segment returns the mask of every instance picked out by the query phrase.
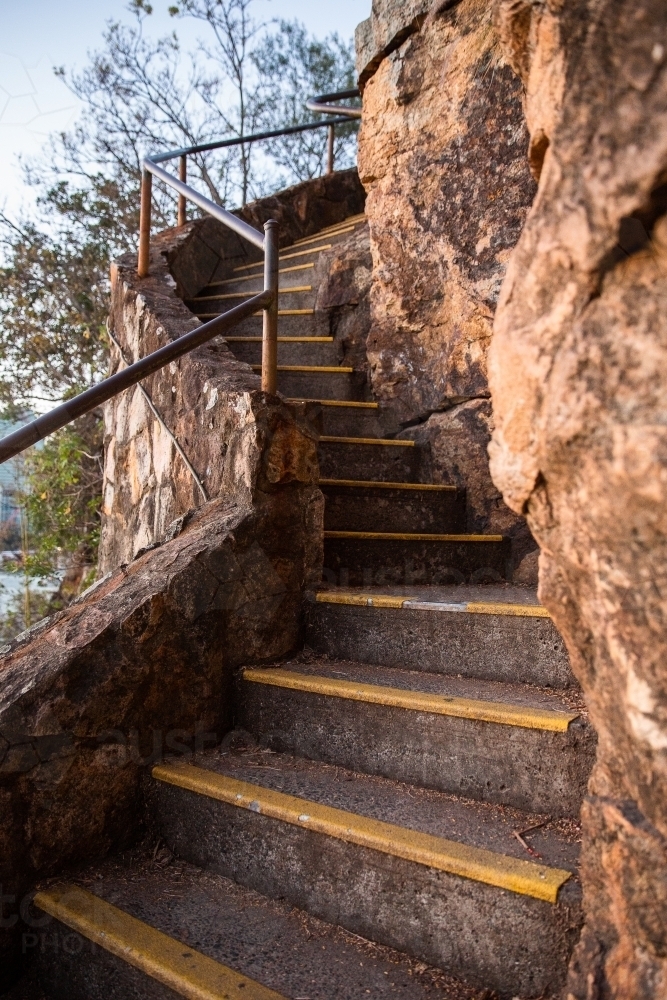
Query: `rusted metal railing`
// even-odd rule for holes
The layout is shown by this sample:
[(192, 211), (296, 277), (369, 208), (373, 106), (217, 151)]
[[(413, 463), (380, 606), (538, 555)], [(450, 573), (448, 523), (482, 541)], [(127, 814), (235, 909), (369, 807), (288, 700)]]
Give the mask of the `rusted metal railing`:
[[(331, 107), (329, 102), (359, 96), (357, 90), (316, 97), (306, 105), (309, 109), (329, 115), (339, 115), (333, 122), (318, 121), (248, 136), (196, 145), (147, 157), (142, 168), (139, 242), (137, 266), (139, 277), (147, 277), (150, 269), (150, 253), (152, 182), (154, 176), (178, 193), (178, 226), (186, 223), (186, 205), (189, 200), (264, 253), (264, 288), (262, 292), (97, 384), (0, 440), (0, 464), (157, 371), (171, 362), (232, 328), (259, 309), (263, 310), (262, 389), (269, 394), (277, 390), (277, 350), (279, 271), (279, 231), (277, 220), (268, 220), (262, 233), (209, 199), (187, 184), (187, 157), (198, 153), (290, 135), (324, 127), (329, 129), (327, 164), (329, 173), (334, 169), (335, 126), (361, 116), (359, 108)], [(179, 177), (168, 172), (161, 164), (179, 158)]]
[(307, 109), (320, 114), (343, 116), (338, 118), (336, 122), (327, 123), (328, 132), (327, 153), (327, 174), (334, 173), (335, 161), (335, 132), (336, 124), (347, 123), (349, 119), (360, 119), (362, 115), (361, 108), (344, 106), (332, 102), (359, 97), (361, 92), (357, 89), (316, 96), (306, 102)]

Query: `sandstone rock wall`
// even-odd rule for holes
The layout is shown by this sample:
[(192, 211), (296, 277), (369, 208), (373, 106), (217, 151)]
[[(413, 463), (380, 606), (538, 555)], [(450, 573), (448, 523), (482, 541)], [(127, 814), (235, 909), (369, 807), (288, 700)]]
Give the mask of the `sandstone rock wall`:
[(185, 754), (218, 743), (231, 724), (233, 672), (238, 665), (281, 657), (298, 646), (303, 589), (320, 578), (323, 498), (317, 487), (293, 484), (256, 499), (252, 507), (237, 506), (220, 499), (209, 502), (172, 528), (173, 538), (102, 580), (64, 611), (46, 620), (0, 652), (0, 879), (3, 889), (3, 922), (0, 929), (0, 989), (6, 986), (20, 955), (20, 934), (27, 928), (19, 918), (19, 905), (37, 879), (61, 872), (64, 865), (86, 863), (130, 841), (141, 825), (139, 785), (142, 772), (166, 753)]
[(583, 876), (586, 926), (571, 967), (569, 997), (575, 1000), (655, 1000), (667, 996), (667, 343), (667, 9), (663, 0), (499, 0), (497, 7), (503, 48), (525, 85), (532, 168), (539, 181), (539, 191), (508, 270), (496, 316), (489, 368), (496, 424), (492, 446), (492, 473), (509, 506), (526, 516), (540, 547), (540, 595), (564, 637), (599, 736), (598, 758), (584, 811)]
[[(486, 452), (493, 420), (488, 401), (487, 359), (496, 304), (510, 253), (517, 241), (536, 189), (526, 158), (528, 139), (522, 107), (522, 87), (500, 48), (490, 5), (482, 0), (462, 0), (457, 4), (374, 0), (372, 18), (358, 30), (358, 68), (363, 84), (364, 115), (359, 144), (359, 172), (368, 193), (367, 204), (374, 269), (371, 290), (371, 326), (367, 349), (374, 394), (403, 426), (419, 425), (407, 435), (431, 444), (436, 482), (460, 482), (464, 469), (469, 476), (475, 530), (510, 533), (516, 540), (515, 563), (534, 545), (524, 521), (505, 506), (490, 477)], [(462, 465), (459, 438), (464, 428), (470, 435), (469, 456)]]
[[(174, 363), (108, 403), (105, 409), (105, 461), (103, 495), (103, 522), (99, 564), (101, 574), (130, 561), (140, 551), (162, 540), (173, 520), (219, 495), (242, 504), (252, 503), (257, 492), (269, 491), (292, 481), (310, 483), (317, 478), (316, 446), (309, 428), (277, 398), (268, 399), (260, 392), (260, 379), (247, 364), (236, 360), (221, 338)], [(110, 321), (112, 371), (125, 362), (131, 363), (200, 324), (181, 300), (195, 295), (211, 281), (226, 278), (237, 264), (260, 258), (260, 253), (213, 219), (205, 218), (153, 238), (149, 277), (138, 280), (134, 254), (121, 258), (112, 269), (112, 305)], [(364, 196), (356, 171), (346, 171), (309, 182), (248, 206), (239, 213), (258, 230), (268, 218), (278, 218), (282, 246), (363, 210)]]

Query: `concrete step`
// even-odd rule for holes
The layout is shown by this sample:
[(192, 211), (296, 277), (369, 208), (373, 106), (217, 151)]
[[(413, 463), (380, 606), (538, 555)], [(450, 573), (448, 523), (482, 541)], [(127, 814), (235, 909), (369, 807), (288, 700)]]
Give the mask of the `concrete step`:
[[(363, 400), (366, 390), (365, 379), (362, 373), (356, 372), (350, 367), (345, 365), (317, 366), (296, 365), (289, 368), (281, 363), (278, 367), (278, 390), (282, 395), (290, 398), (301, 397), (310, 397), (317, 394), (318, 398), (340, 400)], [(260, 371), (261, 365), (253, 366), (254, 370)]]
[(327, 436), (320, 437), (318, 451), (321, 478), (326, 479), (391, 482), (416, 482), (420, 459), (419, 449), (414, 442), (370, 437), (364, 438), (353, 436)]
[[(191, 311), (200, 316), (210, 316), (224, 312), (242, 303), (256, 293), (246, 288), (236, 291), (224, 290), (220, 292), (201, 294), (193, 299), (185, 300), (185, 303)], [(315, 302), (315, 292), (311, 284), (298, 284), (289, 282), (279, 289), (279, 311), (290, 310), (313, 309)]]
[[(339, 366), (341, 362), (339, 351), (331, 337), (312, 337), (294, 338), (278, 337), (278, 365), (318, 366), (323, 367)], [(262, 350), (262, 337), (258, 336), (252, 338), (233, 335), (225, 338), (231, 350), (238, 359), (252, 365), (261, 364)]]
[(488, 583), (505, 580), (509, 571), (510, 541), (499, 535), (405, 533), (377, 531), (334, 531), (324, 530), (324, 566), (323, 579), (327, 582), (347, 586), (419, 584), (434, 585), (469, 583)]
[[(280, 337), (291, 336), (302, 337), (315, 335), (319, 332), (315, 329), (314, 316), (312, 310), (287, 310), (282, 308), (279, 312), (278, 333)], [(256, 314), (241, 321), (230, 332), (230, 336), (243, 336), (254, 337), (262, 335), (263, 323), (263, 314)], [(200, 317), (205, 321), (205, 317)]]
[(336, 659), (360, 660), (372, 664), (497, 681), (557, 688), (576, 686), (564, 643), (545, 609), (539, 606), (533, 593), (522, 588), (481, 586), (428, 588), (410, 587), (351, 591), (331, 589), (310, 596), (305, 605), (306, 642), (317, 652)]
[[(70, 893), (50, 891), (41, 897), (44, 906), (58, 917), (41, 932), (51, 947), (34, 947), (37, 971), (49, 996), (60, 1000), (126, 1000), (130, 998), (217, 997), (232, 1000), (261, 1000), (282, 997), (310, 997), (322, 1000), (356, 1000), (369, 995), (380, 1000), (448, 1000), (455, 988), (457, 998), (473, 1000), (478, 992), (456, 980), (437, 987), (437, 970), (416, 971), (414, 962), (393, 950), (380, 948), (285, 904), (265, 897), (221, 877), (175, 860), (162, 868), (149, 856), (105, 863), (83, 877)], [(201, 989), (193, 972), (204, 963), (213, 973), (212, 993)], [(179, 964), (185, 965), (185, 983), (179, 984)], [(173, 943), (177, 943), (176, 961), (168, 962)], [(226, 982), (221, 967), (234, 971)]]
[(580, 698), (560, 696), (540, 689), (346, 662), (304, 659), (278, 667), (244, 670), (239, 680), (239, 723), (268, 748), (475, 799), (556, 816), (578, 817), (595, 755), (595, 734), (586, 721)]
[[(581, 927), (580, 889), (574, 877), (577, 861), (576, 833), (543, 816), (536, 817), (293, 757), (249, 751), (208, 754), (190, 763), (156, 765), (146, 793), (157, 827), (170, 849), (179, 857), (347, 928), (352, 932), (401, 950), (479, 985), (494, 988), (506, 997), (552, 995), (563, 985), (568, 959)], [(512, 831), (526, 831), (528, 852)], [(525, 829), (544, 823), (529, 834)]]
[[(34, 905), (53, 919), (50, 937), (63, 942), (61, 949), (51, 948), (38, 958), (40, 976), (51, 997), (93, 1000), (133, 997), (151, 998), (192, 997), (248, 998), (252, 1000), (287, 1000), (284, 996), (224, 965), (200, 950), (196, 930), (201, 921), (194, 910), (183, 913), (184, 927), (177, 926), (175, 937), (158, 929), (154, 923), (170, 924), (162, 910), (171, 908), (171, 902), (153, 897), (153, 906), (142, 896), (148, 886), (137, 886), (131, 870), (127, 873), (131, 881), (122, 892), (107, 886), (107, 899), (95, 884), (96, 892), (70, 882), (38, 892)], [(149, 921), (133, 915), (131, 910), (152, 913)], [(197, 947), (185, 942), (188, 937), (197, 939)]]
[(326, 498), (324, 527), (329, 530), (406, 532), (404, 531), (464, 533), (466, 524), (465, 492), (453, 486), (437, 486), (426, 484), (400, 483), (380, 483), (338, 480), (320, 480), (320, 486)]
[(313, 424), (319, 434), (325, 436), (346, 437), (383, 438), (383, 431), (379, 418), (379, 405), (371, 401), (350, 401), (301, 398), (288, 398), (286, 402), (297, 404), (308, 403), (308, 418)]
[(308, 399), (288, 399), (287, 402), (300, 403), (309, 403), (308, 417), (314, 424), (319, 434), (327, 436), (344, 437), (381, 438), (385, 435), (379, 418), (379, 404), (368, 401), (347, 401)]
[[(256, 274), (251, 271), (246, 274), (226, 278), (212, 282), (200, 291), (199, 295), (220, 294), (239, 291), (246, 293), (256, 294), (264, 288), (264, 280), (262, 271), (258, 269)], [(311, 283), (314, 275), (315, 261), (305, 263), (281, 266), (279, 270), (279, 278), (280, 284), (304, 284)]]

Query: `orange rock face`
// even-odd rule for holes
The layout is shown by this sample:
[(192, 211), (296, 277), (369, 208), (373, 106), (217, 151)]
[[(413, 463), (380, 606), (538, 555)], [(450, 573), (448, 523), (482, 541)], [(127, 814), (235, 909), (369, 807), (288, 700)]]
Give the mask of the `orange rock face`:
[(541, 547), (540, 594), (565, 638), (599, 735), (598, 760), (584, 812), (583, 872), (587, 925), (571, 967), (569, 995), (572, 1000), (642, 1000), (667, 996), (667, 384), (667, 11), (663, 0), (498, 1), (498, 23), (503, 49), (525, 84), (532, 170), (539, 179), (539, 191), (508, 269), (497, 312), (488, 369), (496, 422), (491, 448), (493, 477), (511, 508), (525, 515)]
[(367, 346), (374, 390), (379, 399), (391, 400), (400, 420), (408, 422), (471, 398), (488, 396), (487, 357), (496, 303), (509, 254), (517, 240), (535, 191), (526, 160), (527, 136), (521, 103), (521, 86), (500, 52), (488, 3), (465, 0), (454, 9), (424, 24), (382, 61), (364, 88), (364, 116), (359, 145), (359, 174), (368, 194), (367, 203), (374, 267), (371, 297), (372, 327)]

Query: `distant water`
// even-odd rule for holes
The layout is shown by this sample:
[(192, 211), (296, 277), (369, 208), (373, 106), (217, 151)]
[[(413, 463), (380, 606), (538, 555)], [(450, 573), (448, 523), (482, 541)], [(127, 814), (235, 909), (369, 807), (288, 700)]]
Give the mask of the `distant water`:
[[(23, 575), (20, 573), (14, 573), (0, 570), (0, 616), (5, 614), (10, 603), (16, 595), (24, 592), (25, 582)], [(57, 589), (57, 583), (42, 584), (36, 581), (30, 581), (30, 589), (32, 593), (37, 593), (48, 595)]]

